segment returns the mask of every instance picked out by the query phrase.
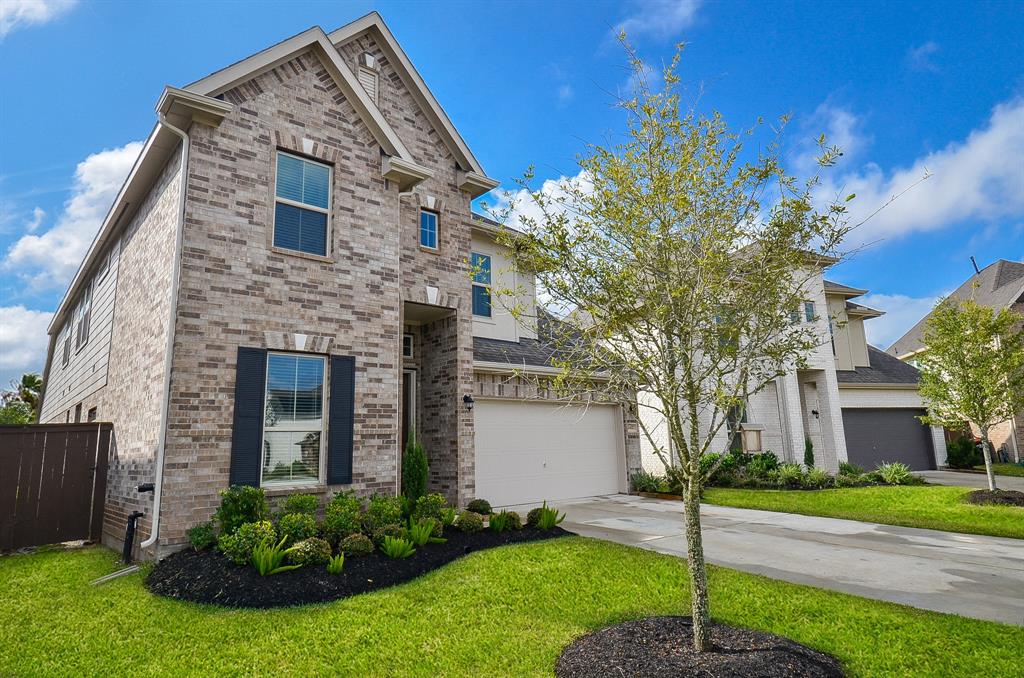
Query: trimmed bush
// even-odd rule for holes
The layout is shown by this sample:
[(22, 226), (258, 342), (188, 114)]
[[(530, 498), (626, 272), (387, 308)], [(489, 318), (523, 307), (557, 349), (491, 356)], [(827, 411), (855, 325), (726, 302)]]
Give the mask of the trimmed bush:
[(362, 501), (351, 492), (342, 492), (334, 495), (325, 508), (325, 517), (321, 527), (322, 536), (335, 547), (343, 538), (360, 531)]
[(475, 499), (467, 503), (466, 510), (482, 516), (489, 516), (492, 512), (491, 506), (488, 501), (481, 499)]
[(412, 502), (415, 502), (426, 494), (428, 479), (428, 459), (422, 444), (412, 431), (406, 446), (402, 461), (402, 494)]
[(947, 444), (947, 464), (950, 468), (961, 469), (973, 469), (973, 467), (984, 463), (984, 458), (973, 439), (967, 436), (963, 436)]
[(257, 522), (265, 520), (269, 514), (269, 509), (263, 488), (236, 485), (220, 492), (221, 504), (214, 516), (219, 523), (221, 535), (231, 535), (244, 524)]
[(770, 472), (776, 470), (779, 465), (779, 458), (773, 453), (769, 451), (754, 455), (752, 457), (745, 467), (746, 475), (753, 479), (762, 480), (767, 478)]
[(447, 501), (443, 494), (433, 493), (420, 497), (417, 501), (411, 515), (413, 520), (430, 519), (434, 520), (434, 536), (440, 537), (443, 531), (443, 523), (444, 511), (447, 506)]
[(282, 537), (286, 538), (286, 544), (294, 544), (317, 535), (317, 524), (315, 518), (311, 515), (304, 513), (292, 513), (282, 516), (277, 525), (278, 535)]
[(297, 565), (323, 565), (328, 563), (332, 555), (331, 545), (325, 540), (318, 537), (311, 537), (296, 543), (290, 551), (288, 558), (291, 563)]
[(288, 514), (306, 514), (315, 516), (319, 508), (320, 501), (316, 495), (304, 493), (298, 493), (287, 496), (282, 505), (281, 515)]
[(362, 517), (362, 529), (365, 534), (372, 536), (386, 525), (401, 525), (403, 521), (402, 502), (400, 498), (382, 495), (374, 495), (371, 499), (365, 512)]
[(218, 548), (233, 562), (238, 565), (244, 565), (250, 562), (254, 549), (261, 545), (273, 545), (277, 537), (274, 525), (270, 521), (264, 520), (256, 522), (246, 523), (238, 527), (233, 534), (222, 534), (218, 542)]
[(521, 530), (523, 526), (521, 515), (514, 511), (506, 511), (507, 521), (507, 529), (512, 530)]
[(213, 521), (208, 522), (201, 523), (191, 528), (187, 531), (187, 537), (190, 543), (196, 551), (207, 549), (217, 542)]
[(469, 533), (478, 532), (483, 530), (483, 517), (479, 514), (468, 509), (460, 514), (456, 525), (461, 531)]
[(370, 555), (374, 550), (373, 542), (366, 536), (360, 533), (353, 533), (342, 539), (339, 545), (339, 551), (347, 557), (358, 557)]
[(536, 527), (539, 521), (542, 511), (541, 506), (536, 508), (532, 509), (528, 512), (527, 517), (526, 524), (531, 527)]
[(398, 524), (386, 524), (377, 528), (371, 536), (373, 543), (379, 546), (388, 538), (404, 540), (408, 538), (408, 530), (404, 525)]

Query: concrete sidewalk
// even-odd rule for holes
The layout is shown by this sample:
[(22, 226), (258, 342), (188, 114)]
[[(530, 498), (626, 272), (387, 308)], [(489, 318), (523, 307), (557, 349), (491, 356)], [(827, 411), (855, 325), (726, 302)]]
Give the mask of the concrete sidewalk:
[[(701, 509), (706, 558), (713, 563), (774, 578), (932, 610), (1024, 626), (1024, 540), (960, 534), (817, 517), (704, 505)], [(619, 494), (557, 503), (567, 516), (562, 526), (579, 534), (683, 557), (686, 555), (681, 503)]]
[[(981, 489), (988, 489), (987, 474), (944, 470), (914, 472), (923, 478), (929, 483)], [(996, 484), (999, 489), (1024, 491), (1024, 477), (996, 475)]]

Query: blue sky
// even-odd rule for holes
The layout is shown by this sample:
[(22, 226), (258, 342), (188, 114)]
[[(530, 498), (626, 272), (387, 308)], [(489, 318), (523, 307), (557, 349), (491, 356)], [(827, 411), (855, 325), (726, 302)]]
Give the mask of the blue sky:
[(872, 290), (865, 302), (889, 313), (867, 324), (873, 341), (884, 346), (916, 321), (938, 296), (953, 289), (970, 274), (970, 253), (984, 266), (997, 258), (1024, 258), (1024, 54), (1020, 49), (1024, 12), (1019, 2), (812, 2), (800, 3), (667, 1), (647, 2), (176, 2), (73, 2), (69, 0), (4, 0), (0, 5), (0, 221), (0, 386), (25, 369), (42, 370), (47, 322), (154, 120), (153, 108), (164, 84), (181, 86), (317, 23), (328, 31), (376, 8), (383, 16), (490, 175), (511, 186), (531, 163), (541, 179), (576, 175), (575, 156), (589, 143), (623, 128), (611, 95), (628, 81), (623, 54), (613, 39), (614, 27), (624, 25), (645, 61), (655, 66), (671, 57), (676, 41), (688, 42), (681, 71), (685, 83), (706, 88), (702, 107), (719, 109), (734, 127), (790, 113), (794, 116), (786, 135), (787, 158), (796, 166), (817, 133), (827, 132), (847, 153), (829, 179), (831, 189), (857, 192), (857, 209), (866, 212), (931, 174), (863, 227), (853, 241), (874, 243), (828, 274), (836, 280)]

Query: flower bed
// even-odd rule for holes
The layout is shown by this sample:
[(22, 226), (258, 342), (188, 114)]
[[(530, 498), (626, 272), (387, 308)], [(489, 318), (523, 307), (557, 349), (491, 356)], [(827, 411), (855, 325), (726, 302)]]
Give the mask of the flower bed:
[(309, 566), (267, 577), (260, 575), (253, 567), (236, 565), (217, 551), (187, 549), (171, 555), (157, 564), (146, 580), (147, 587), (155, 594), (195, 602), (229, 607), (266, 608), (321, 603), (364, 593), (407, 582), (472, 552), (507, 545), (555, 538), (572, 534), (560, 528), (548, 530), (526, 527), (522, 529), (496, 533), (490, 529), (469, 534), (452, 529), (443, 532), (447, 542), (426, 544), (408, 559), (390, 559), (378, 550), (366, 556), (347, 558), (341, 575), (329, 575), (326, 568)]

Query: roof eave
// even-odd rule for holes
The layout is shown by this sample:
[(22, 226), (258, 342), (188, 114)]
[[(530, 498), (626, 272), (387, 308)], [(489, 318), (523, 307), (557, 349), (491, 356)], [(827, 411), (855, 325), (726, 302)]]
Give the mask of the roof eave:
[(382, 176), (386, 179), (397, 182), (400, 192), (409, 191), (424, 180), (433, 176), (433, 172), (415, 163), (397, 157), (384, 155), (382, 159)]
[(498, 187), (500, 183), (499, 181), (476, 172), (470, 171), (464, 171), (460, 169), (457, 172), (457, 182), (459, 189), (470, 194), (471, 198), (476, 198)]

